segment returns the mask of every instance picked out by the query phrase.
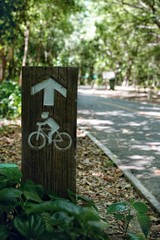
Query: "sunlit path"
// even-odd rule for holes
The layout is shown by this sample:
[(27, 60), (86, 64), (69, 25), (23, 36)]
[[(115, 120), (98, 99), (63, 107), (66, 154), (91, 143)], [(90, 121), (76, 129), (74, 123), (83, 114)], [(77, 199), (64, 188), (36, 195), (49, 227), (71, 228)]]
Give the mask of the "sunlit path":
[(96, 96), (91, 89), (91, 91), (79, 90), (78, 107), (78, 124), (84, 127), (88, 130), (99, 140), (113, 152), (123, 162), (123, 168), (131, 170), (134, 174), (160, 201), (160, 192), (159, 188), (160, 180), (160, 131), (159, 133), (160, 125), (160, 107), (159, 105), (126, 101), (122, 99), (116, 99), (105, 97)]

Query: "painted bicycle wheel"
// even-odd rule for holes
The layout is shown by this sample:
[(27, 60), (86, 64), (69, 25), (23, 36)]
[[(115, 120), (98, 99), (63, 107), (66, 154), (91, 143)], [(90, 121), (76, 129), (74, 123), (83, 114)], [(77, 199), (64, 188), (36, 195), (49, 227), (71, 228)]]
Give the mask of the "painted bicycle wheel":
[(70, 147), (72, 143), (72, 139), (71, 137), (68, 133), (64, 132), (60, 132), (62, 133), (58, 133), (55, 138), (54, 141), (54, 143), (57, 149), (61, 150), (65, 150), (69, 148), (70, 148)]
[(46, 143), (46, 138), (44, 134), (40, 132), (36, 131), (35, 131), (31, 133), (28, 138), (28, 143), (31, 148), (38, 150), (44, 147)]

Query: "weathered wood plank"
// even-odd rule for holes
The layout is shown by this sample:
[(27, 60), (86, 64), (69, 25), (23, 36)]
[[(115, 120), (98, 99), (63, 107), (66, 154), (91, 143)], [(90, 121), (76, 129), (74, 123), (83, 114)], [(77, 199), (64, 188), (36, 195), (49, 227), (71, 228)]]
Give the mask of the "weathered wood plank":
[[(73, 191), (76, 191), (76, 164), (75, 160), (76, 138), (76, 129), (77, 107), (77, 84), (78, 72), (77, 68), (59, 67), (23, 67), (22, 72), (22, 170), (24, 179), (32, 179), (34, 182), (42, 184), (47, 188), (52, 190), (61, 196), (65, 196), (67, 188)], [(42, 149), (35, 150), (31, 148), (28, 143), (28, 138), (32, 131), (36, 131), (37, 127), (36, 123), (44, 121), (41, 116), (41, 112), (49, 112), (49, 116), (53, 118), (60, 126), (59, 132), (66, 132), (71, 136), (72, 142), (71, 146), (66, 150), (60, 150), (56, 148), (53, 141), (51, 145), (46, 144)], [(45, 106), (43, 100), (44, 94), (43, 90), (31, 95), (31, 88), (37, 84), (42, 82), (50, 78), (54, 79), (59, 84), (67, 89), (67, 97), (62, 96), (59, 92), (55, 91), (54, 102), (54, 106)]]

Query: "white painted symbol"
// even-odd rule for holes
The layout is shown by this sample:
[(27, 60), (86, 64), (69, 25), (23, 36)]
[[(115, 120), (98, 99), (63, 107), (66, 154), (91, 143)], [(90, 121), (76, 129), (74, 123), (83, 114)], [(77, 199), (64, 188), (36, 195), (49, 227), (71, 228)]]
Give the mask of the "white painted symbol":
[[(58, 130), (60, 127), (58, 123), (51, 117), (49, 117), (49, 113), (47, 112), (43, 112), (41, 115), (42, 118), (47, 120), (41, 122), (37, 122), (38, 128), (38, 130), (31, 133), (28, 138), (28, 143), (30, 147), (36, 150), (38, 150), (42, 148), (46, 145), (46, 139), (48, 139), (48, 144), (51, 144), (53, 141), (55, 146), (55, 147), (60, 150), (64, 150), (69, 149), (72, 143), (72, 139), (70, 135), (66, 132), (59, 132)], [(44, 126), (47, 125), (50, 127), (46, 129), (41, 126)], [(53, 140), (53, 137), (54, 133), (56, 133), (56, 135)], [(47, 134), (45, 130), (47, 130), (48, 133)]]
[(42, 90), (44, 90), (44, 94), (43, 105), (48, 106), (54, 106), (54, 91), (57, 90), (59, 92), (65, 97), (67, 96), (67, 92), (66, 88), (65, 88), (53, 79), (51, 78), (48, 79), (43, 81), (33, 86), (32, 85), (31, 91), (31, 95), (33, 95)]

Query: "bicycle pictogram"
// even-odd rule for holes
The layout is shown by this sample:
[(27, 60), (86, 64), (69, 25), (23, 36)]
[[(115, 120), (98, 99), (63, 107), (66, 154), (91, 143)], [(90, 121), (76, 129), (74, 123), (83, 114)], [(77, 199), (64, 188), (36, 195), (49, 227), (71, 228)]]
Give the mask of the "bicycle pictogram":
[[(66, 132), (60, 132), (58, 131), (60, 127), (58, 123), (51, 117), (49, 117), (49, 113), (47, 112), (43, 112), (41, 115), (42, 118), (46, 120), (42, 122), (37, 122), (38, 130), (36, 131), (31, 132), (28, 138), (28, 143), (30, 147), (36, 150), (42, 149), (42, 148), (46, 146), (47, 141), (48, 139), (48, 145), (49, 145), (53, 142), (56, 148), (60, 150), (64, 150), (69, 149), (72, 143), (72, 139), (70, 135)], [(46, 125), (50, 127), (48, 128), (46, 128), (42, 126), (46, 126)]]

